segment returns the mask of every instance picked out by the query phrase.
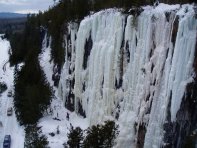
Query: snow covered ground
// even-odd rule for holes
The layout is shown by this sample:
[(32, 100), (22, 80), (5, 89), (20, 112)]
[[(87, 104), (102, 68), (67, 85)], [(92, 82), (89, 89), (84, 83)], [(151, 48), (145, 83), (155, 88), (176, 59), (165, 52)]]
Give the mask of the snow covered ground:
[[(72, 113), (65, 108), (65, 105), (63, 100), (58, 97), (58, 92), (57, 88), (53, 86), (52, 76), (53, 72), (53, 62), (50, 62), (50, 53), (51, 48), (46, 46), (46, 36), (43, 42), (42, 54), (40, 54), (40, 64), (44, 71), (46, 75), (48, 81), (53, 88), (54, 92), (55, 92), (55, 96), (52, 101), (51, 105), (52, 113), (51, 115), (46, 115), (45, 117), (41, 118), (38, 124), (38, 126), (42, 126), (42, 130), (43, 134), (47, 136), (49, 143), (49, 147), (52, 148), (63, 148), (63, 144), (67, 141), (67, 135), (69, 132), (70, 126), (71, 124), (74, 128), (78, 126), (85, 130), (88, 126), (88, 121), (82, 117), (78, 116), (75, 112)], [(57, 134), (57, 129), (59, 127), (60, 132), (61, 133)], [(54, 136), (50, 136), (49, 133), (53, 133), (52, 132), (56, 135)], [(68, 112), (69, 116), (69, 121), (66, 116)]]
[[(40, 56), (40, 63), (46, 75), (47, 79), (53, 88), (55, 95), (51, 104), (51, 107), (53, 111), (52, 115), (47, 115), (39, 120), (38, 126), (42, 126), (42, 130), (44, 135), (48, 136), (49, 146), (51, 148), (63, 148), (63, 143), (67, 142), (67, 136), (71, 123), (73, 127), (81, 126), (80, 127), (85, 130), (88, 126), (87, 120), (79, 116), (75, 113), (70, 113), (64, 106), (64, 101), (58, 97), (57, 92), (57, 88), (53, 87), (52, 75), (53, 69), (53, 62), (50, 63), (50, 48), (46, 48), (44, 45), (42, 54)], [(8, 88), (0, 97), (0, 120), (4, 126), (0, 127), (0, 148), (3, 148), (3, 144), (4, 136), (8, 134), (11, 135), (11, 148), (24, 148), (24, 139), (25, 135), (24, 128), (19, 125), (14, 112), (12, 116), (7, 116), (7, 107), (13, 107), (13, 97), (7, 97), (8, 91), (13, 90), (13, 79), (14, 81), (13, 72), (14, 68), (10, 66), (8, 61), (9, 57), (9, 52), (10, 46), (9, 41), (0, 38), (0, 82), (5, 82)], [(56, 135), (57, 128), (59, 125), (60, 134)], [(55, 136), (53, 137), (48, 134), (54, 132)], [(69, 121), (66, 116), (69, 112)]]
[(5, 82), (8, 88), (6, 91), (1, 94), (0, 99), (0, 122), (2, 122), (2, 128), (0, 125), (0, 148), (4, 147), (3, 146), (3, 144), (4, 136), (9, 134), (10, 136), (11, 134), (11, 148), (23, 148), (24, 142), (24, 131), (23, 127), (19, 126), (19, 125), (16, 119), (15, 113), (14, 112), (12, 116), (7, 116), (7, 108), (9, 107), (13, 107), (13, 98), (7, 96), (8, 91), (12, 90), (13, 92), (13, 67), (11, 68), (8, 62), (9, 56), (8, 51), (9, 53), (10, 46), (9, 42), (6, 40), (2, 40), (0, 36), (0, 82)]

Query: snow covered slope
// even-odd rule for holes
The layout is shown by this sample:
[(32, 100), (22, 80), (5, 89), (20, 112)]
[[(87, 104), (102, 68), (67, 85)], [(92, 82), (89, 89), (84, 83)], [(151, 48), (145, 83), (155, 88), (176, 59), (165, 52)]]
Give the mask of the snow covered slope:
[[(49, 147), (52, 148), (64, 148), (63, 144), (68, 140), (67, 135), (69, 133), (70, 125), (74, 126), (72, 127), (76, 127), (78, 126), (82, 128), (80, 129), (84, 129), (88, 128), (88, 124), (87, 119), (85, 119), (79, 116), (74, 112), (73, 113), (68, 110), (65, 108), (65, 104), (59, 96), (58, 98), (58, 91), (56, 87), (54, 87), (54, 83), (52, 79), (52, 76), (56, 67), (54, 67), (54, 63), (50, 60), (51, 56), (50, 52), (51, 50), (50, 46), (51, 42), (51, 38), (47, 41), (47, 36), (46, 34), (43, 43), (42, 52), (39, 57), (41, 66), (46, 75), (48, 81), (53, 89), (54, 93), (54, 97), (51, 103), (51, 108), (50, 106), (51, 114), (44, 116), (46, 117), (41, 118), (38, 124), (38, 126), (42, 126), (42, 131), (47, 137), (48, 142), (49, 140)], [(60, 132), (61, 133), (57, 134), (56, 134), (57, 130), (58, 127)], [(55, 136), (52, 136), (48, 134), (53, 133), (55, 134)], [(69, 114), (69, 118), (68, 120), (67, 114)], [(46, 42), (49, 42), (48, 46)]]
[(197, 19), (195, 17), (194, 6), (188, 5), (170, 5), (160, 4), (155, 8), (148, 6), (143, 8), (143, 11), (139, 15), (133, 15), (123, 14), (117, 10), (111, 9), (99, 12), (87, 17), (81, 22), (79, 28), (75, 23), (68, 24), (68, 33), (65, 37), (65, 48), (66, 52), (65, 63), (61, 75), (59, 86), (59, 95), (65, 102), (66, 106), (70, 111), (74, 111), (87, 118), (90, 125), (102, 122), (109, 119), (115, 119), (120, 126), (120, 133), (117, 142), (117, 147), (129, 147), (144, 146), (146, 148), (154, 147), (156, 148), (164, 145), (163, 139), (164, 135), (164, 131), (163, 126), (169, 116), (169, 122), (175, 122), (177, 113), (180, 107), (187, 85), (192, 82), (194, 77), (193, 64), (195, 56)]
[(10, 45), (8, 41), (7, 40), (3, 40), (0, 36), (0, 82), (2, 82), (6, 83), (8, 89), (0, 95), (0, 122), (2, 122), (2, 126), (0, 126), (0, 148), (3, 148), (3, 144), (4, 136), (9, 134), (10, 136), (11, 134), (11, 147), (14, 148), (23, 148), (24, 144), (24, 131), (23, 127), (19, 126), (19, 125), (16, 119), (16, 117), (14, 113), (14, 111), (12, 116), (7, 116), (7, 111), (8, 107), (13, 107), (13, 98), (7, 96), (8, 91), (12, 90), (13, 93), (13, 79), (14, 77), (13, 72), (13, 68), (11, 68), (10, 69), (8, 60), (9, 60), (9, 54)]

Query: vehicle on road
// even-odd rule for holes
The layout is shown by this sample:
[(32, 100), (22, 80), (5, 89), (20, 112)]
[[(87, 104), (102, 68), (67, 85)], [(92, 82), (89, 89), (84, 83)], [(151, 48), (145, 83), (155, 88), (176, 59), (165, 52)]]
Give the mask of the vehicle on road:
[(11, 90), (9, 91), (8, 92), (7, 96), (10, 97), (12, 97), (12, 91)]
[(3, 148), (10, 148), (11, 144), (11, 135), (5, 135), (3, 144)]
[(13, 111), (12, 107), (9, 107), (7, 110), (7, 116), (11, 116)]

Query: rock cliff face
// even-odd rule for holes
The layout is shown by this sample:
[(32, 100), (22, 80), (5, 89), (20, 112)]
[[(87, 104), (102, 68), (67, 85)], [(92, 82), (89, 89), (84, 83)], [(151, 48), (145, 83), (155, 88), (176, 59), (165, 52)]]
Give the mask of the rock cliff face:
[(80, 24), (72, 23), (68, 24), (68, 31), (65, 37), (64, 47), (66, 52), (65, 63), (62, 70), (58, 88), (59, 94), (65, 102), (66, 107), (70, 110), (78, 113), (88, 119), (90, 125), (102, 122), (109, 119), (115, 120), (119, 125), (120, 134), (117, 140), (116, 147), (143, 147), (147, 148), (158, 147), (180, 147), (185, 140), (186, 136), (195, 129), (197, 121), (197, 95), (196, 60), (197, 55), (196, 40), (197, 21), (195, 11), (195, 7), (191, 5), (170, 5), (160, 4), (154, 8), (149, 6), (145, 7), (138, 13), (132, 13), (136, 10), (131, 10), (129, 14), (124, 14), (118, 10), (110, 9), (96, 13), (85, 18)]

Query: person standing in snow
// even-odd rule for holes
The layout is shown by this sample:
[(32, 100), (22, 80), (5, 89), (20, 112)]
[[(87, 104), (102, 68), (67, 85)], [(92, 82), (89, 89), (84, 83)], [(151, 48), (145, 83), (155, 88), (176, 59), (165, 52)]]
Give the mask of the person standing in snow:
[(68, 111), (66, 117), (69, 122), (69, 114)]
[(59, 134), (60, 133), (59, 126), (58, 124), (57, 129), (57, 134)]

